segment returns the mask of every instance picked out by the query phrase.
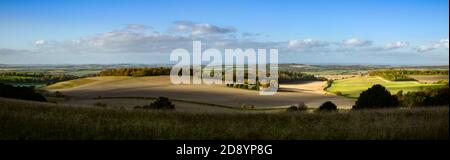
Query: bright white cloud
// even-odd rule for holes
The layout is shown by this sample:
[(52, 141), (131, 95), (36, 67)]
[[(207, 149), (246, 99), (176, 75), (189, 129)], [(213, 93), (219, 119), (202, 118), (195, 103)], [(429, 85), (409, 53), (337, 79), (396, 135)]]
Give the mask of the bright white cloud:
[(430, 44), (426, 45), (422, 45), (416, 48), (417, 51), (420, 52), (427, 52), (438, 49), (449, 49), (449, 39), (447, 38), (443, 39), (442, 39), (438, 41), (433, 42)]
[(348, 39), (344, 41), (343, 40), (343, 44), (347, 46), (357, 47), (370, 46), (372, 43), (372, 41), (366, 40), (362, 40), (355, 38), (350, 38), (352, 39)]
[(390, 43), (385, 46), (386, 49), (397, 49), (404, 48), (409, 46), (409, 42), (402, 41), (398, 41), (396, 42)]

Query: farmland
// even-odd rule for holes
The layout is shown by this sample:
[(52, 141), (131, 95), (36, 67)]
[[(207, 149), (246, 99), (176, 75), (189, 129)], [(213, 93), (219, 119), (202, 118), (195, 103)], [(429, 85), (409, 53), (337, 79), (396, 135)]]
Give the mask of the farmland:
[(377, 76), (359, 76), (357, 77), (333, 81), (332, 85), (326, 90), (329, 92), (336, 93), (341, 92), (345, 96), (354, 98), (358, 97), (361, 92), (367, 89), (376, 84), (380, 84), (386, 87), (392, 94), (396, 94), (399, 91), (407, 92), (418, 91), (422, 90), (426, 88), (438, 88), (444, 86), (444, 84), (429, 84), (421, 83), (414, 81), (389, 81), (384, 79)]
[[(448, 139), (448, 107), (434, 105), (425, 107), (403, 107), (392, 109), (350, 110), (360, 92), (378, 83), (386, 86), (393, 94), (400, 90), (405, 92), (423, 90), (427, 88), (438, 88), (445, 85), (436, 81), (447, 80), (443, 75), (420, 75), (425, 77), (413, 77), (418, 81), (389, 81), (377, 76), (367, 76), (370, 68), (385, 68), (381, 66), (366, 67), (362, 66), (341, 66), (281, 65), (285, 78), (292, 78), (284, 83), (280, 83), (278, 92), (272, 96), (261, 96), (258, 91), (228, 87), (224, 84), (208, 85), (203, 84), (189, 85), (175, 85), (171, 83), (170, 77), (164, 74), (155, 74), (149, 70), (128, 69), (115, 66), (99, 66), (92, 68), (81, 66), (77, 69), (65, 68), (48, 69), (42, 68), (34, 68), (36, 73), (50, 75), (61, 72), (81, 74), (82, 72), (98, 74), (45, 85), (35, 90), (46, 96), (47, 102), (37, 102), (0, 98), (0, 139), (154, 139), (191, 139), (195, 140), (216, 139), (272, 139), (276, 140), (333, 139)], [(152, 104), (159, 97), (167, 97), (175, 105), (175, 109), (167, 110), (145, 109), (137, 107)], [(336, 112), (318, 112), (317, 108), (326, 101), (332, 101), (338, 107)], [(291, 111), (288, 107), (302, 104), (307, 106), (304, 111)], [(35, 73), (22, 68), (14, 71), (20, 73)], [(323, 77), (334, 81), (325, 91), (328, 81), (323, 81)], [(335, 95), (339, 90), (344, 96)], [(99, 76), (101, 72), (106, 76)]]
[(254, 105), (258, 108), (266, 108), (288, 107), (293, 104), (304, 103), (312, 108), (316, 108), (324, 102), (330, 100), (336, 103), (343, 109), (348, 109), (353, 105), (354, 100), (345, 97), (341, 97), (325, 93), (322, 89), (326, 82), (305, 82), (301, 84), (293, 85), (281, 85), (280, 92), (272, 96), (260, 96), (258, 91), (246, 90), (231, 88), (221, 85), (174, 85), (170, 83), (170, 76), (138, 77), (110, 76), (108, 77), (94, 77), (59, 83), (43, 88), (53, 92), (58, 91), (71, 98), (71, 103), (78, 100), (93, 99), (99, 97), (134, 97), (145, 98), (143, 97), (155, 98), (161, 96), (168, 97), (175, 100), (186, 101), (207, 104), (211, 104), (238, 108), (243, 104), (249, 104)]

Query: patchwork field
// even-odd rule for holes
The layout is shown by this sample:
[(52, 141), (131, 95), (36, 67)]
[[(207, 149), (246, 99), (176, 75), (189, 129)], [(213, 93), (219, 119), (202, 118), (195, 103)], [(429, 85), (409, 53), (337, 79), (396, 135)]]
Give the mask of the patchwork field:
[(135, 97), (140, 98), (146, 97), (153, 98), (161, 96), (167, 97), (174, 100), (197, 104), (213, 105), (227, 107), (238, 108), (243, 104), (255, 105), (256, 108), (261, 109), (282, 108), (288, 107), (293, 104), (304, 103), (310, 107), (315, 108), (327, 101), (332, 101), (337, 104), (339, 108), (348, 109), (354, 104), (354, 100), (348, 98), (337, 96), (323, 92), (322, 89), (324, 82), (317, 83), (313, 82), (307, 82), (296, 86), (289, 85), (287, 86), (281, 85), (281, 91), (272, 96), (261, 96), (258, 91), (254, 91), (242, 89), (230, 88), (223, 85), (172, 85), (168, 76), (156, 76), (152, 77), (99, 77), (87, 78), (83, 80), (77, 80), (59, 83), (43, 88), (53, 92), (59, 91), (68, 96), (71, 97), (70, 101), (66, 101), (61, 103), (76, 103), (79, 101), (91, 100), (99, 97), (106, 98), (118, 98), (116, 97), (131, 98)]
[(407, 92), (412, 91), (419, 91), (429, 87), (434, 88), (442, 87), (445, 84), (431, 84), (421, 83), (414, 81), (389, 81), (376, 76), (365, 76), (361, 77), (359, 76), (357, 77), (339, 80), (335, 80), (332, 84), (333, 85), (326, 90), (329, 92), (335, 93), (340, 92), (345, 96), (354, 98), (359, 96), (362, 91), (366, 90), (376, 84), (380, 84), (386, 87), (392, 94), (396, 94), (399, 91)]

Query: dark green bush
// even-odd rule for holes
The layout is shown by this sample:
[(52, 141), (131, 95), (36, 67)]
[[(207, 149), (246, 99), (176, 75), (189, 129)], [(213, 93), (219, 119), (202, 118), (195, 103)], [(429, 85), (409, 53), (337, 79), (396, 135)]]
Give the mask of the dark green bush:
[(137, 106), (134, 108), (139, 109), (165, 109), (169, 110), (171, 109), (175, 109), (175, 105), (168, 99), (170, 98), (164, 97), (160, 97), (155, 101), (150, 104), (151, 105)]
[(375, 108), (388, 108), (397, 107), (399, 106), (399, 102), (396, 95), (391, 95), (391, 94), (386, 88), (381, 85), (378, 84), (373, 86), (367, 90), (362, 92), (359, 97), (354, 106), (353, 105), (353, 109)]
[(288, 108), (287, 109), (288, 112), (294, 112), (298, 111), (298, 107), (294, 105)]
[(337, 107), (333, 102), (329, 101), (328, 101), (324, 103), (318, 108), (318, 111), (337, 111)]
[(308, 107), (303, 103), (301, 103), (297, 105), (292, 105), (291, 107), (287, 108), (287, 111), (291, 112), (300, 111), (307, 111)]

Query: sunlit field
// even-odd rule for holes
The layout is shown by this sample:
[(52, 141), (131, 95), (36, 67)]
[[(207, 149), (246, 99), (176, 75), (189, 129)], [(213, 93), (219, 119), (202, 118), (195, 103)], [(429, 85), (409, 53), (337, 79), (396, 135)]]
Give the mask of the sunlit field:
[(354, 98), (358, 97), (361, 92), (371, 87), (376, 84), (380, 84), (386, 87), (392, 94), (396, 94), (398, 91), (409, 92), (418, 91), (423, 90), (427, 88), (438, 88), (444, 86), (444, 84), (430, 84), (422, 83), (414, 81), (397, 81), (395, 82), (386, 80), (376, 76), (359, 76), (357, 77), (333, 81), (332, 85), (326, 90), (329, 92), (336, 93), (341, 92), (345, 96)]

